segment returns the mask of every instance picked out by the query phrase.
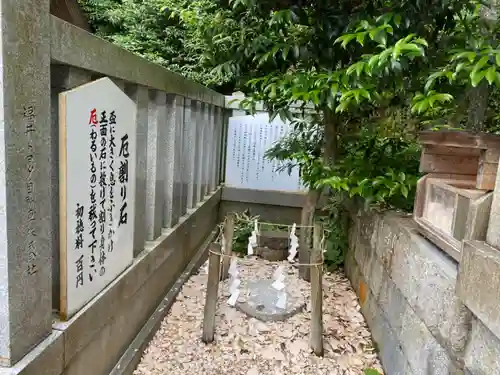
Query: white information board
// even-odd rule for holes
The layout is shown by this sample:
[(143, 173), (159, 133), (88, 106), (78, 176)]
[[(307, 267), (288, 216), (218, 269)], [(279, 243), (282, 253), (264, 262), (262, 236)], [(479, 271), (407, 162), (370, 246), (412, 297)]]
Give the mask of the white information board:
[(289, 176), (288, 171), (277, 172), (277, 170), (281, 163), (277, 161), (271, 161), (264, 157), (265, 153), (274, 143), (282, 138), (289, 130), (289, 126), (277, 117), (270, 123), (268, 113), (264, 113), (253, 116), (237, 116), (229, 118), (229, 124), (227, 142), (226, 175), (226, 185), (230, 186), (260, 190), (298, 191), (302, 191), (298, 168), (294, 168)]
[(136, 104), (107, 77), (68, 91), (59, 95), (60, 213), (61, 247), (60, 255), (61, 275), (61, 317), (66, 321), (102, 290), (132, 263), (133, 255), (134, 210), (136, 149)]

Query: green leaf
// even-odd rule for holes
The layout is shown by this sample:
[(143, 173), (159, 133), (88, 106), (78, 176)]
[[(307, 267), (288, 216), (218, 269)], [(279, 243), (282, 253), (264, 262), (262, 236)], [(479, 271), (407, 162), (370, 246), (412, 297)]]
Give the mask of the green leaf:
[(491, 66), (491, 67), (487, 69), (485, 77), (487, 77), (486, 78), (490, 85), (491, 84), (495, 81), (496, 77), (496, 71), (495, 66)]
[(356, 39), (358, 43), (362, 46), (364, 46), (364, 41), (366, 34), (367, 33), (363, 32), (361, 33), (357, 33), (356, 35)]
[(398, 27), (401, 23), (401, 16), (398, 14), (397, 13), (394, 17), (394, 22)]
[(422, 38), (417, 38), (413, 40), (414, 42), (422, 45), (426, 47), (428, 47), (428, 44), (426, 40)]
[(351, 41), (355, 38), (356, 38), (356, 34), (346, 34), (339, 37), (335, 40), (334, 44), (341, 42), (341, 46), (345, 49), (348, 43)]
[(489, 60), (489, 56), (484, 56), (474, 65), (473, 72), (476, 72), (483, 68), (488, 61)]
[(477, 55), (476, 52), (470, 51), (465, 51), (455, 54), (451, 57), (451, 61), (453, 61), (464, 58), (467, 58), (471, 64), (474, 61)]
[(419, 55), (417, 56), (423, 56), (424, 54), (424, 50), (420, 47), (415, 44), (411, 43), (407, 44), (403, 44), (401, 47), (401, 51), (408, 51), (415, 52)]
[(400, 185), (400, 189), (403, 196), (406, 198), (408, 197), (409, 192), (408, 188), (404, 185), (402, 185), (404, 184)]
[(485, 76), (485, 71), (477, 71), (473, 70), (470, 75), (471, 83), (471, 84), (473, 87), (477, 87), (480, 82)]

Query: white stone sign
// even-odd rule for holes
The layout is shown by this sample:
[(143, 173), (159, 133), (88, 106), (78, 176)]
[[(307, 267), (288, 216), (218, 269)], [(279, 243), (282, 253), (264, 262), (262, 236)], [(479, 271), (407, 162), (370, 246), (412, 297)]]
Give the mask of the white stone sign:
[(282, 138), (289, 130), (289, 125), (277, 118), (270, 122), (268, 113), (264, 113), (253, 116), (236, 116), (229, 119), (227, 146), (226, 175), (226, 185), (237, 187), (261, 190), (302, 191), (298, 169), (294, 168), (290, 176), (287, 171), (278, 172), (277, 170), (280, 165), (278, 161), (271, 161), (264, 157), (265, 153), (274, 143)]
[(134, 102), (107, 77), (60, 94), (59, 101), (60, 166), (61, 286), (61, 317), (68, 320), (130, 265), (133, 259), (134, 210), (136, 150), (136, 107)]

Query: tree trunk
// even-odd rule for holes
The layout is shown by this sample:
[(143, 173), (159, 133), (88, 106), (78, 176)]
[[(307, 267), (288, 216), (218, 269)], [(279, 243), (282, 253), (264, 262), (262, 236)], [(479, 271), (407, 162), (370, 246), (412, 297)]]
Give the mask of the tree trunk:
[(484, 79), (477, 87), (470, 88), (468, 91), (468, 101), (469, 105), (468, 110), (468, 118), (466, 128), (474, 132), (479, 132), (483, 131), (490, 91), (488, 84)]
[[(301, 214), (301, 224), (299, 244), (299, 264), (310, 264), (310, 249), (312, 237), (312, 227), (314, 223), (314, 216), (317, 204), (323, 191), (319, 189), (310, 188), (306, 196), (305, 202)], [(337, 153), (337, 124), (335, 115), (330, 109), (324, 110), (324, 140), (323, 161), (325, 165), (332, 166), (335, 161)], [(299, 269), (299, 276), (306, 281), (310, 281), (310, 267), (302, 265)]]
[[(468, 105), (467, 120), (466, 129), (475, 132), (480, 132), (484, 130), (486, 114), (489, 98), (491, 91), (488, 84), (484, 78), (477, 87), (470, 88), (467, 93)], [(498, 20), (498, 16), (496, 10), (497, 0), (490, 0), (480, 7), (480, 17), (490, 26), (486, 26), (483, 31), (485, 34), (491, 32), (491, 29)]]

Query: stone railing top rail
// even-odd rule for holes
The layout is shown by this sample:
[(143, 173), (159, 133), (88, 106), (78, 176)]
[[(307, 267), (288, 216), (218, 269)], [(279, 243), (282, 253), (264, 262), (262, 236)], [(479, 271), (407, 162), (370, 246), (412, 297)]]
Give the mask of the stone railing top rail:
[(163, 91), (167, 93), (180, 95), (190, 99), (212, 104), (221, 107), (225, 107), (225, 97), (218, 93), (202, 85), (189, 80), (158, 65), (148, 61), (135, 54), (106, 41), (54, 16), (51, 16), (51, 58), (53, 62), (76, 67), (100, 74), (116, 78)]

